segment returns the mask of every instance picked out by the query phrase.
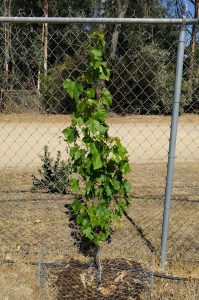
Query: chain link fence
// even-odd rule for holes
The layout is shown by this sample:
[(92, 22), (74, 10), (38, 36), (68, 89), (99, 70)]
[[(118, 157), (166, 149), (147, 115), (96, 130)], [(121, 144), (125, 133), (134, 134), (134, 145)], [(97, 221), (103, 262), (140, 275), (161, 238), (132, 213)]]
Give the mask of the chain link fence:
[[(198, 239), (199, 219), (198, 207), (199, 181), (199, 110), (198, 68), (199, 58), (198, 33), (193, 41), (189, 32), (191, 25), (187, 26), (180, 110), (178, 129), (168, 243), (168, 262), (163, 271), (159, 265), (169, 143), (171, 117), (172, 113), (179, 27), (173, 23), (163, 25), (153, 24), (104, 24), (84, 23), (83, 18), (81, 24), (70, 22), (63, 24), (24, 23), (2, 22), (0, 26), (0, 112), (0, 194), (1, 284), (0, 291), (3, 299), (78, 299), (92, 299), (132, 299), (140, 297), (156, 299), (198, 299), (199, 293), (198, 279), (199, 243)], [(95, 278), (95, 267), (91, 259), (80, 254), (74, 243), (65, 206), (70, 203), (72, 196), (67, 185), (67, 165), (68, 149), (61, 132), (70, 122), (75, 107), (63, 89), (63, 81), (67, 78), (73, 78), (84, 73), (87, 67), (87, 58), (84, 51), (88, 36), (92, 31), (100, 27), (104, 31), (107, 44), (106, 58), (111, 70), (111, 76), (108, 87), (113, 97), (113, 104), (108, 116), (109, 130), (111, 135), (120, 137), (127, 148), (133, 172), (128, 176), (133, 186), (132, 203), (122, 220), (120, 227), (115, 231), (111, 242), (102, 246), (101, 257), (103, 265), (104, 283), (100, 289), (96, 289)], [(38, 170), (45, 161), (52, 164), (45, 169), (47, 175), (42, 182)]]

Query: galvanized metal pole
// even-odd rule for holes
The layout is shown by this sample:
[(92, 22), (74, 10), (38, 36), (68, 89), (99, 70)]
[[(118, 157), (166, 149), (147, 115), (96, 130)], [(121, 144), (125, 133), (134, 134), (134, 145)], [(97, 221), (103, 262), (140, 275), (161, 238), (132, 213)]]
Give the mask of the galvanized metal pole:
[(172, 119), (171, 124), (170, 139), (167, 170), (166, 188), (165, 199), (164, 210), (162, 230), (161, 249), (161, 253), (160, 262), (163, 267), (166, 261), (167, 251), (167, 245), (168, 233), (169, 221), (172, 189), (173, 173), (175, 156), (176, 144), (177, 130), (179, 113), (180, 105), (180, 100), (182, 81), (183, 65), (185, 45), (186, 27), (185, 23), (180, 28), (178, 43), (177, 57), (176, 68), (176, 73), (175, 86), (173, 102)]
[(164, 25), (165, 24), (177, 24), (175, 25), (185, 24), (189, 25), (194, 24), (199, 24), (199, 18), (192, 19), (188, 19), (184, 20), (181, 18), (176, 18), (178, 19), (172, 18), (92, 18), (70, 17), (12, 17), (14, 16), (8, 17), (1, 17), (0, 15), (0, 22), (3, 23), (30, 23), (28, 24), (35, 23), (40, 23), (63, 24), (70, 24), (74, 23), (79, 24), (144, 24), (149, 25), (160, 24)]

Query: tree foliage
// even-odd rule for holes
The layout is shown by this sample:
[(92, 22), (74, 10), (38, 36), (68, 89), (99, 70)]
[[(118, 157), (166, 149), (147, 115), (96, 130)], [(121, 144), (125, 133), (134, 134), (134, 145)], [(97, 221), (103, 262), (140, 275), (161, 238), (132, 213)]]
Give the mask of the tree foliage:
[[(42, 24), (14, 24), (5, 27), (0, 23), (0, 34), (2, 42), (0, 49), (0, 79), (4, 89), (17, 90), (21, 89), (34, 90), (38, 93), (42, 109), (50, 113), (61, 113), (72, 112), (69, 97), (65, 95), (62, 85), (63, 79), (71, 73), (71, 79), (80, 75), (85, 69), (86, 60), (82, 50), (86, 41), (86, 33), (91, 32), (94, 26), (88, 25), (67, 24), (67, 26), (52, 24), (48, 26), (48, 37), (44, 43)], [(173, 93), (174, 80), (178, 31), (176, 26), (121, 26), (103, 26), (107, 43), (106, 56), (110, 69), (111, 74), (109, 82), (105, 83), (113, 95), (112, 111), (119, 113), (166, 114), (171, 113), (171, 105)], [(48, 16), (98, 16), (116, 17), (124, 15), (126, 17), (154, 17), (181, 16), (184, 10), (183, 1), (174, 1), (170, 0), (166, 2), (161, 0), (139, 1), (130, 1), (112, 0), (98, 1), (94, 0), (78, 1), (63, 0), (59, 1), (48, 0)], [(184, 65), (186, 72), (183, 85), (183, 98), (181, 104), (181, 112), (186, 111), (193, 112), (198, 106), (198, 85), (199, 75), (197, 65), (198, 59), (198, 36), (197, 25), (187, 27), (189, 35), (186, 46), (186, 54)], [(13, 1), (0, 1), (0, 7), (1, 15), (9, 13), (4, 6), (11, 2), (9, 14), (26, 16), (31, 15), (40, 16), (44, 14), (44, 1), (11, 0)], [(192, 10), (188, 11), (186, 15), (198, 16), (198, 1), (187, 1), (193, 6)], [(44, 47), (49, 50), (45, 61), (48, 67), (44, 68)], [(75, 67), (71, 69), (71, 62), (75, 62)], [(121, 3), (126, 3), (125, 8)]]

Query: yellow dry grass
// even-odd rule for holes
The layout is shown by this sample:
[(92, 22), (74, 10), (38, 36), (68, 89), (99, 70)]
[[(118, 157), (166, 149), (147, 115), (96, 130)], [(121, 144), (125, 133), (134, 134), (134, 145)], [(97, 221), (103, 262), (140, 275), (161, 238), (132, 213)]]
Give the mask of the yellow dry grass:
[[(159, 262), (162, 216), (164, 199), (166, 164), (141, 164), (133, 166), (133, 172), (129, 176), (133, 186), (132, 203), (128, 210), (129, 219), (123, 218), (120, 226), (114, 233), (111, 244), (103, 244), (101, 254), (103, 258), (116, 258), (120, 257), (127, 258), (140, 262), (144, 269), (191, 278), (188, 282), (176, 281), (154, 278), (153, 282), (152, 299), (199, 299), (198, 282), (192, 278), (199, 278), (199, 264), (195, 261), (199, 261), (199, 243), (198, 239), (199, 223), (198, 197), (199, 193), (199, 165), (195, 163), (177, 164), (175, 172), (168, 245), (168, 263), (164, 270), (160, 269)], [(40, 267), (26, 264), (28, 262), (37, 262), (41, 260), (49, 262), (61, 262), (66, 254), (84, 260), (79, 254), (73, 243), (64, 206), (71, 199), (71, 195), (52, 195), (38, 192), (34, 193), (30, 192), (31, 182), (31, 174), (36, 172), (36, 169), (15, 169), (11, 168), (0, 170), (0, 229), (1, 246), (0, 257), (1, 262), (15, 261), (15, 263), (0, 264), (0, 299), (14, 300), (23, 299), (42, 299), (39, 277)], [(50, 291), (48, 286), (48, 299), (55, 297), (54, 291)], [(148, 241), (155, 248), (155, 254), (151, 253)], [(142, 234), (138, 231), (142, 228)]]

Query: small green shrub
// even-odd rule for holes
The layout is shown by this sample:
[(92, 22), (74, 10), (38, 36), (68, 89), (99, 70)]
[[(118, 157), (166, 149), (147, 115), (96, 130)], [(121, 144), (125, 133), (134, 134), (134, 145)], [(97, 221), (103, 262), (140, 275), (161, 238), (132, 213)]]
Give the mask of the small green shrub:
[(58, 151), (57, 156), (55, 160), (52, 158), (48, 149), (48, 145), (44, 146), (44, 155), (40, 156), (41, 160), (43, 163), (41, 169), (39, 169), (40, 178), (39, 178), (34, 175), (32, 175), (33, 185), (33, 190), (39, 190), (44, 189), (52, 193), (57, 193), (66, 194), (68, 188), (68, 184), (70, 169), (69, 165), (66, 161), (62, 160), (61, 159), (61, 153), (62, 152)]

